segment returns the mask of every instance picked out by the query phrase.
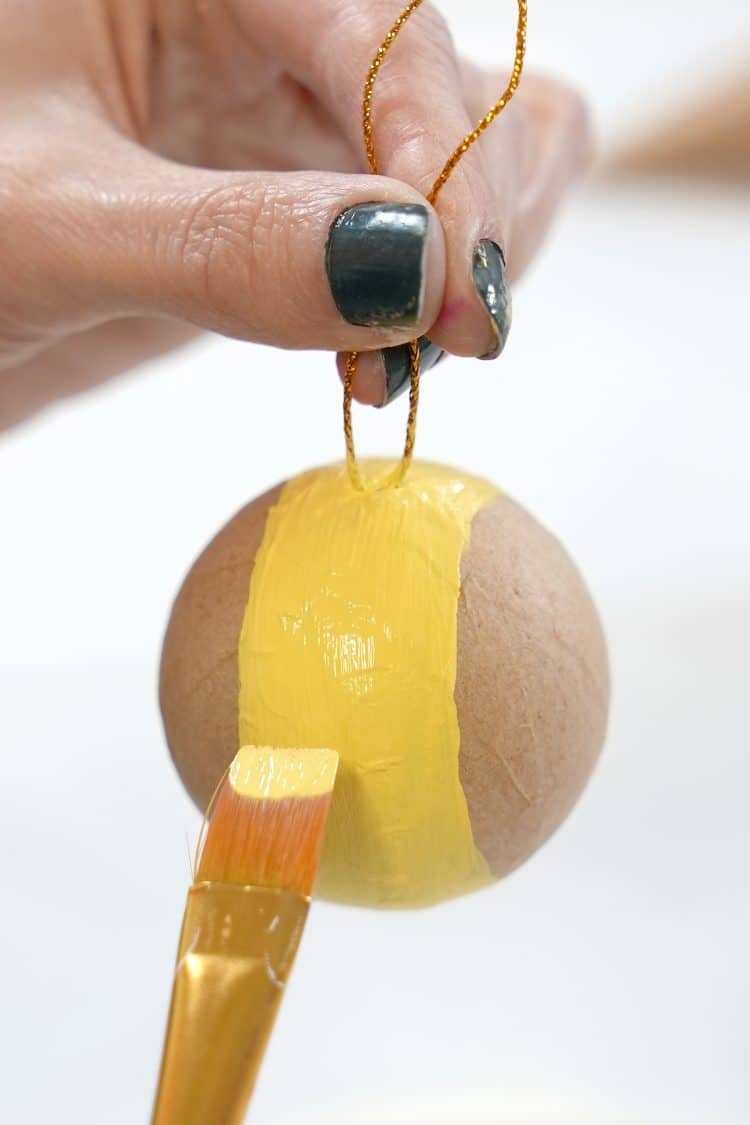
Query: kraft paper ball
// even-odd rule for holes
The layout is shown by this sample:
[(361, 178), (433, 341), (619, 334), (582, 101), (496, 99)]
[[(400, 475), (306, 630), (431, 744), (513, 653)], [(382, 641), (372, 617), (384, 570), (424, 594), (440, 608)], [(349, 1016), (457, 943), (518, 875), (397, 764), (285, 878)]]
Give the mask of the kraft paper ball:
[[(451, 780), (486, 877), (499, 879), (521, 864), (551, 836), (572, 809), (593, 769), (605, 736), (609, 695), (608, 661), (600, 622), (581, 575), (559, 542), (515, 501), (497, 492), (472, 515), (457, 565), (455, 606), (445, 623), (449, 643), (454, 646), (455, 681), (446, 704), (458, 720), (457, 777)], [(244, 507), (216, 536), (197, 559), (173, 602), (161, 660), (160, 699), (167, 740), (180, 777), (201, 810), (239, 746), (240, 662), (238, 652), (256, 560), (285, 496), (284, 485), (270, 490)], [(412, 809), (440, 847), (442, 808), (430, 809), (431, 784), (421, 782), (421, 763), (426, 771), (434, 767), (429, 740), (436, 735), (417, 726), (407, 771), (361, 768), (356, 737), (343, 733), (333, 748), (341, 757), (342, 801), (349, 801), (340, 833), (326, 846), (320, 877), (321, 894), (365, 906), (424, 905), (474, 888), (475, 882), (455, 875), (441, 883), (440, 871), (429, 868), (429, 855), (401, 899), (397, 889), (383, 891), (378, 878), (379, 853), (372, 836), (385, 829), (378, 821), (379, 803), (394, 801), (405, 824), (387, 830), (403, 830), (404, 867), (409, 867), (409, 821)], [(416, 583), (424, 569), (425, 581), (434, 581), (419, 538), (410, 533), (411, 507), (401, 509), (393, 521), (396, 549), (388, 548), (388, 581), (397, 587), (403, 570)], [(321, 550), (288, 561), (287, 588), (310, 606), (315, 594), (305, 584), (322, 580), (307, 573)], [(289, 684), (296, 731), (301, 730), (307, 745), (321, 745), (318, 730), (305, 728), (304, 685)], [(336, 520), (323, 541), (337, 573), (349, 566), (350, 528), (336, 545)], [(276, 544), (264, 563), (265, 585), (258, 588), (259, 612), (267, 610), (278, 552), (291, 549)], [(429, 465), (415, 470), (415, 502), (428, 530), (434, 525), (419, 473), (431, 473)], [(365, 686), (362, 697), (344, 704), (359, 722), (368, 706), (372, 723), (383, 721)], [(273, 631), (242, 672), (252, 683), (273, 646)], [(397, 734), (401, 718), (411, 720), (402, 701), (383, 727)], [(465, 478), (459, 471), (435, 469), (459, 490)], [(413, 686), (412, 698), (420, 693), (420, 668), (403, 669)], [(357, 510), (347, 495), (343, 469), (335, 487), (342, 490), (342, 507)], [(372, 505), (374, 518), (383, 503), (398, 505), (405, 497), (363, 500)], [(377, 674), (398, 681), (399, 668), (378, 672), (377, 653), (371, 659)], [(398, 872), (390, 871), (382, 887), (398, 887)], [(330, 705), (317, 721), (329, 733)], [(367, 535), (367, 513), (358, 535)], [(398, 619), (388, 624), (391, 631), (402, 628)], [(411, 618), (407, 626), (413, 631), (421, 626)], [(417, 882), (425, 877), (425, 895)]]

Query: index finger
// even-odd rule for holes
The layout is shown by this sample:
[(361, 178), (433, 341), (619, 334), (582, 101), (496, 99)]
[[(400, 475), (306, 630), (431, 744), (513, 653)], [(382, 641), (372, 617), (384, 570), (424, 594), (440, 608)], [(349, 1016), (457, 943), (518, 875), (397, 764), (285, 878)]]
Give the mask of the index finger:
[[(373, 94), (373, 133), (379, 173), (410, 184), (426, 196), (451, 152), (473, 127), (464, 103), (459, 62), (446, 22), (434, 6), (426, 1), (413, 15), (382, 63)], [(519, 169), (510, 165), (500, 181), (492, 183), (480, 143), (466, 153), (442, 189), (437, 204), (446, 239), (446, 285), (441, 313), (429, 334), (435, 343), (457, 355), (479, 356), (500, 353), (508, 324), (498, 317), (497, 288), (505, 285), (503, 251)], [(376, 52), (404, 5), (397, 0), (308, 0), (303, 21), (297, 0), (232, 0), (234, 13), (271, 55), (277, 57), (297, 80), (315, 92), (352, 144), (365, 154), (362, 133), (362, 96), (365, 77)]]

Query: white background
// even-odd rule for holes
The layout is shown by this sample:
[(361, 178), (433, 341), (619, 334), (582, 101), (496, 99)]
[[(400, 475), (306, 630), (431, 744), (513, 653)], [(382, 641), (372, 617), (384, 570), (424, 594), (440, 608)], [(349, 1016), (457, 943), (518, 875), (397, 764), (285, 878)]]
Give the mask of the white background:
[[(253, 1119), (270, 1125), (405, 1122), (747, 1125), (750, 1120), (747, 1013), (750, 1006), (748, 874), (750, 559), (749, 199), (741, 189), (673, 184), (619, 186), (601, 180), (576, 197), (531, 276), (517, 289), (512, 343), (497, 365), (450, 360), (425, 382), (418, 453), (455, 463), (498, 481), (558, 533), (581, 564), (601, 609), (611, 645), (614, 685), (611, 732), (600, 769), (571, 820), (538, 856), (498, 888), (419, 914), (382, 914), (316, 905), (257, 1094)], [(160, 641), (171, 598), (194, 554), (236, 508), (280, 477), (341, 455), (339, 388), (328, 357), (209, 340), (44, 416), (0, 441), (0, 844), (4, 877), (0, 953), (0, 1119), (4, 1122), (132, 1125), (148, 1120), (197, 816), (182, 793), (164, 747), (154, 693)], [(706, 2), (602, 4), (537, 0), (531, 7), (531, 63), (580, 78), (593, 100), (610, 149), (653, 112), (707, 78), (710, 61), (750, 54), (750, 15), (743, 0), (723, 6), (723, 26)], [(503, 57), (511, 16), (481, 4), (445, 3), (460, 43)], [(400, 440), (404, 410), (356, 416), (363, 448), (392, 451)], [(496, 38), (478, 30), (482, 16), (498, 21)]]

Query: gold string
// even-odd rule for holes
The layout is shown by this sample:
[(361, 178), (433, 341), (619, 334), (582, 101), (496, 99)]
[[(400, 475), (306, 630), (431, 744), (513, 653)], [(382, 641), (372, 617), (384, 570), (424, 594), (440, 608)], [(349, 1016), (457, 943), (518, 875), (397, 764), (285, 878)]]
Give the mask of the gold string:
[[(426, 198), (433, 206), (440, 191), (463, 156), (493, 121), (505, 108), (517, 90), (521, 77), (525, 55), (527, 26), (527, 0), (517, 0), (518, 10), (514, 62), (507, 86), (499, 99), (455, 148), (446, 161)], [(369, 171), (377, 175), (378, 169), (373, 137), (372, 106), (373, 90), (381, 65), (399, 33), (423, 0), (411, 0), (386, 35), (371, 64), (364, 84), (362, 113), (363, 135)], [(378, 488), (399, 484), (404, 479), (412, 459), (415, 441), (420, 379), (420, 363), (419, 342), (410, 341), (410, 386), (409, 407), (404, 448), (401, 460), (394, 470), (379, 483)], [(351, 482), (356, 489), (362, 490), (366, 487), (357, 460), (354, 443), (352, 423), (352, 389), (359, 353), (352, 352), (347, 355), (345, 369), (343, 407), (347, 465)]]

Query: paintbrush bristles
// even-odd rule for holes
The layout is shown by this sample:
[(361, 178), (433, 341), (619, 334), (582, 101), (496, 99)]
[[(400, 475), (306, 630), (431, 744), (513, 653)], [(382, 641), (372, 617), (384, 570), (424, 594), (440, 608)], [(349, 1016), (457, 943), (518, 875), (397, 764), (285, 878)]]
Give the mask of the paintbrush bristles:
[(292, 890), (306, 896), (311, 893), (317, 872), (325, 827), (331, 800), (338, 756), (329, 750), (291, 750), (245, 747), (236, 756), (215, 797), (197, 866), (196, 880)]

